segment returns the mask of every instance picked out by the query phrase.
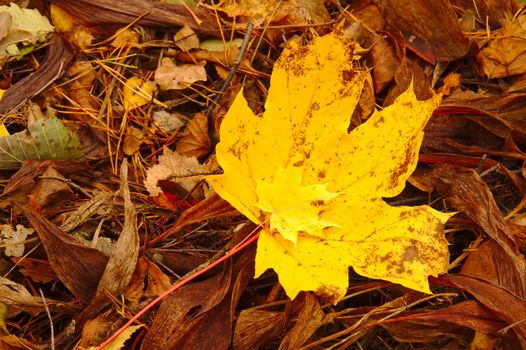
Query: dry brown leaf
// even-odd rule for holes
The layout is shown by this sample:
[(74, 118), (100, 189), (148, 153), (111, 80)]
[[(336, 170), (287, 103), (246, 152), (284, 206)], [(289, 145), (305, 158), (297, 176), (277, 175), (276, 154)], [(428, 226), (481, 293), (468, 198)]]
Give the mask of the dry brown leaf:
[(0, 335), (0, 348), (4, 350), (20, 350), (37, 349), (38, 347), (37, 345), (23, 338), (20, 338), (12, 334), (5, 335)]
[(280, 350), (291, 349), (298, 349), (307, 341), (318, 328), (331, 322), (334, 318), (335, 314), (325, 314), (316, 297), (310, 293), (303, 292), (296, 298), (295, 302), (301, 302), (302, 306), (298, 312), (297, 316), (297, 320), (293, 327), (286, 334), (280, 344), (279, 348)]
[[(177, 232), (182, 228), (190, 224), (214, 218), (227, 217), (239, 215), (241, 214), (227, 202), (220, 197), (216, 193), (212, 193), (210, 196), (184, 211), (178, 218), (175, 224), (166, 231), (165, 231), (161, 237), (166, 237)], [(150, 242), (152, 244), (160, 239), (158, 237)]]
[(53, 0), (53, 4), (61, 8), (83, 23), (100, 31), (105, 31), (110, 33), (114, 32), (115, 25), (121, 25), (126, 26), (131, 23), (135, 23), (139, 25), (163, 28), (186, 25), (198, 32), (219, 37), (221, 35), (217, 25), (217, 19), (208, 9), (201, 7), (196, 7), (189, 11), (187, 4), (171, 4), (160, 2), (152, 2), (140, 0), (128, 0), (124, 2), (120, 0), (77, 0), (73, 2), (69, 0)]
[(46, 55), (38, 70), (17, 82), (5, 91), (0, 101), (0, 113), (5, 113), (19, 106), (25, 101), (39, 94), (54, 81), (61, 77), (74, 57), (74, 53), (67, 41), (57, 34), (53, 34), (46, 50)]
[(225, 2), (224, 9), (227, 14), (231, 17), (240, 16), (250, 18), (251, 22), (259, 25), (266, 21), (271, 23), (276, 22), (293, 25), (303, 25), (313, 23), (324, 23), (329, 21), (330, 17), (324, 5), (324, 2), (319, 0), (267, 0), (263, 1), (253, 0), (230, 0)]
[(129, 284), (123, 294), (128, 302), (128, 306), (132, 309), (138, 307), (140, 302), (146, 298), (156, 297), (166, 290), (170, 288), (171, 284), (170, 278), (156, 265), (143, 256), (139, 258), (136, 269)]
[(255, 309), (246, 309), (241, 311), (236, 322), (232, 346), (234, 350), (257, 349), (264, 348), (277, 338), (283, 332), (288, 321), (288, 315), (284, 312), (278, 312)]
[(28, 257), (23, 257), (21, 258), (12, 258), (18, 267), (18, 271), (25, 277), (37, 282), (46, 283), (57, 279), (56, 275), (49, 265), (50, 264), (44, 263), (40, 260), (33, 259)]
[(181, 138), (178, 142), (175, 150), (183, 156), (199, 158), (209, 153), (210, 151), (211, 144), (208, 132), (208, 117), (202, 113), (196, 113), (192, 119), (187, 125), (183, 133)]
[(72, 231), (73, 229), (89, 220), (92, 216), (98, 213), (100, 214), (107, 213), (110, 205), (112, 205), (111, 200), (113, 195), (107, 192), (98, 192), (88, 201), (79, 206), (63, 223), (60, 228), (66, 232)]
[(186, 117), (182, 113), (176, 112), (168, 112), (164, 110), (153, 111), (153, 117), (155, 122), (155, 126), (165, 132), (171, 132), (185, 125)]
[(161, 90), (172, 90), (170, 89), (180, 90), (185, 89), (193, 83), (197, 81), (206, 81), (207, 79), (206, 71), (204, 67), (206, 63), (204, 61), (197, 64), (183, 64), (177, 65), (174, 60), (166, 57), (162, 59), (161, 66), (156, 69), (155, 74), (155, 82), (160, 86)]
[(477, 15), (477, 19), (487, 19), (487, 20), (491, 27), (499, 27), (510, 20), (517, 12), (520, 2), (513, 0), (479, 0), (475, 1), (471, 0), (452, 0), (450, 4), (463, 11), (469, 11)]
[(415, 0), (411, 1), (399, 0), (394, 1), (386, 0), (381, 0), (377, 2), (383, 11), (383, 15), (389, 28), (402, 31), (405, 37), (404, 44), (421, 57), (431, 63), (455, 60), (467, 54), (469, 47), (469, 42), (462, 32), (457, 17), (453, 8), (447, 0)]
[[(0, 199), (0, 207), (6, 207), (12, 203), (16, 203), (20, 205), (26, 205), (34, 191), (38, 183), (43, 180), (39, 179), (47, 169), (51, 168), (55, 169), (61, 174), (68, 177), (77, 174), (81, 174), (89, 177), (93, 176), (92, 170), (86, 162), (64, 161), (41, 161), (36, 160), (32, 161), (24, 161), (19, 171), (13, 175), (8, 183), (5, 187)], [(62, 203), (54, 203), (58, 205)]]
[(66, 184), (65, 179), (58, 171), (51, 167), (48, 167), (42, 175), (42, 179), (40, 179), (32, 192), (32, 198), (38, 203), (41, 208), (52, 209), (64, 206), (64, 202), (71, 201), (78, 198), (77, 197), (68, 184)]
[(105, 255), (95, 249), (87, 247), (72, 238), (53, 223), (47, 220), (40, 214), (34, 210), (29, 210), (23, 207), (20, 207), (32, 226), (36, 230), (45, 249), (50, 264), (58, 277), (62, 282), (75, 296), (79, 298), (85, 303), (89, 303), (95, 293), (98, 284), (106, 266), (108, 259)]
[(476, 301), (470, 300), (439, 309), (420, 312), (415, 312), (411, 311), (384, 321), (380, 325), (386, 329), (398, 340), (402, 342), (430, 342), (440, 340), (446, 337), (456, 338), (463, 337), (470, 340), (473, 334), (467, 328), (477, 331), (497, 335), (499, 330), (505, 326), (505, 322), (501, 321), (492, 311)]
[(139, 238), (137, 224), (137, 212), (131, 200), (128, 184), (128, 164), (125, 157), (120, 169), (120, 193), (124, 200), (124, 221), (122, 231), (119, 238), (113, 248), (112, 255), (109, 259), (103, 274), (97, 287), (95, 295), (90, 304), (83, 312), (80, 317), (82, 325), (82, 320), (86, 321), (99, 312), (102, 307), (111, 302), (107, 295), (117, 296), (124, 291), (131, 279), (137, 263), (139, 251)]
[(526, 261), (519, 251), (511, 229), (503, 217), (488, 186), (481, 179), (475, 170), (444, 165), (433, 169), (433, 175), (437, 180), (437, 191), (448, 200), (454, 208), (461, 211), (465, 214), (490, 237), (491, 248), (496, 266), (498, 285), (502, 288), (521, 297), (526, 296)]
[(506, 327), (505, 335), (509, 335), (510, 338), (515, 336), (519, 339), (519, 343), (523, 345), (526, 344), (526, 324), (524, 321), (526, 318), (526, 301), (514, 294), (502, 288), (491, 283), (468, 276), (458, 275), (450, 275), (444, 278), (446, 278), (457, 287), (466, 291), (473, 295), (478, 301), (491, 310), (511, 327)]
[(111, 43), (111, 46), (116, 48), (129, 47), (139, 47), (139, 37), (138, 33), (131, 29), (127, 28), (123, 28), (117, 32), (115, 37)]
[(90, 320), (84, 325), (79, 345), (79, 348), (85, 349), (91, 346), (97, 346), (109, 337), (120, 327), (124, 324), (125, 320), (114, 313), (102, 313), (95, 318)]
[(74, 115), (76, 120), (88, 122), (87, 113), (96, 115), (100, 107), (99, 103), (95, 97), (90, 93), (96, 78), (96, 72), (90, 61), (75, 61), (68, 70), (68, 77), (74, 77), (73, 81), (68, 89), (70, 98), (82, 109), (82, 113), (75, 113)]
[(162, 193), (161, 188), (156, 184), (160, 180), (172, 179), (189, 191), (198, 183), (202, 180), (203, 174), (207, 172), (207, 168), (203, 165), (200, 165), (195, 157), (188, 157), (164, 148), (164, 154), (159, 157), (158, 163), (147, 170), (146, 177), (144, 184), (147, 190), (151, 196), (156, 196)]
[(174, 35), (175, 45), (184, 51), (188, 51), (192, 49), (199, 48), (200, 44), (199, 39), (195, 32), (189, 26), (185, 26), (181, 29)]
[(525, 73), (526, 71), (526, 14), (521, 14), (503, 26), (497, 36), (491, 40), (487, 46), (478, 53), (477, 58), (480, 68), (480, 72), (490, 79), (507, 77)]
[(206, 280), (183, 286), (167, 297), (160, 306), (153, 323), (149, 329), (140, 348), (144, 350), (181, 349), (205, 350), (214, 349), (220, 350), (228, 348), (231, 341), (232, 331), (232, 323), (236, 306), (241, 295), (253, 274), (255, 249), (254, 247), (245, 250), (235, 263), (225, 263), (219, 274)]
[(125, 154), (131, 156), (138, 152), (140, 148), (143, 143), (148, 143), (148, 139), (146, 138), (146, 134), (144, 130), (132, 126), (128, 126), (125, 135), (123, 145), (123, 150)]
[(498, 277), (493, 255), (491, 242), (485, 241), (475, 249), (469, 251), (469, 254), (461, 268), (460, 273), (469, 276), (483, 279), (498, 285)]

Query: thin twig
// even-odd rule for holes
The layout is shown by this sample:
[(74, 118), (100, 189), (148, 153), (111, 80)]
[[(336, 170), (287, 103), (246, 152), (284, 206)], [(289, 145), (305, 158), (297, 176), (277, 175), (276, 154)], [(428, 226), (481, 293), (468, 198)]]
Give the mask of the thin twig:
[(218, 92), (214, 99), (212, 104), (209, 108), (206, 113), (207, 115), (211, 115), (215, 110), (219, 104), (224, 92), (225, 92), (238, 69), (245, 51), (246, 51), (253, 27), (253, 23), (248, 22), (246, 32), (239, 52), (221, 88)]
[[(242, 250), (256, 241), (259, 236), (259, 232), (255, 231), (260, 227), (253, 231), (240, 243), (233, 248), (227, 253), (216, 260), (212, 262), (212, 259), (203, 264), (199, 265), (197, 268), (184, 275), (183, 278), (169, 289), (165, 291), (135, 315), (124, 325), (120, 328), (109, 338), (97, 347), (96, 350), (101, 350), (105, 348), (105, 346), (112, 342), (115, 338), (136, 321), (154, 306), (169, 295), (192, 280), (210, 270)], [(215, 258), (219, 257), (217, 253), (214, 257)]]
[(92, 195), (88, 193), (83, 189), (72, 181), (72, 180), (64, 178), (52, 176), (39, 176), (38, 179), (43, 179), (60, 181), (67, 184), (71, 187), (85, 196), (90, 199), (94, 197)]
[(42, 291), (43, 290), (39, 288), (39, 292), (43, 302), (49, 321), (50, 325), (50, 330), (51, 334), (50, 345), (51, 350), (55, 350), (54, 328), (53, 323), (53, 322), (46, 300)]

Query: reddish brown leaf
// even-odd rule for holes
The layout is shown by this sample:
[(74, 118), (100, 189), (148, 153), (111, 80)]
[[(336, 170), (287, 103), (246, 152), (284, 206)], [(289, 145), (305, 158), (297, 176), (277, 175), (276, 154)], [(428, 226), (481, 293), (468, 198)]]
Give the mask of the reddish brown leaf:
[[(492, 159), (487, 158), (482, 161), (480, 157), (471, 157), (447, 153), (440, 154), (421, 154), (419, 157), (419, 161), (432, 164), (445, 165), (449, 165), (457, 167), (471, 168), (483, 171), (497, 167), (499, 171), (505, 174), (513, 184), (519, 193), (524, 193), (526, 187), (524, 180), (508, 169), (500, 163)], [(426, 181), (431, 182), (434, 180), (430, 178)], [(432, 188), (428, 190), (431, 192)]]
[(233, 350), (256, 349), (263, 348), (280, 335), (283, 331), (289, 318), (285, 312), (277, 312), (255, 309), (250, 309), (246, 310), (242, 310), (236, 322), (235, 331), (233, 339)]
[(148, 260), (144, 257), (140, 257), (138, 261), (136, 269), (131, 279), (129, 284), (123, 294), (127, 298), (129, 308), (134, 309), (139, 302), (145, 298), (149, 298), (156, 297), (169, 288), (171, 284), (168, 276), (164, 274), (158, 266)]
[(60, 280), (73, 294), (84, 302), (88, 304), (93, 297), (108, 261), (108, 257), (97, 250), (85, 246), (65, 233), (53, 223), (45, 219), (42, 215), (35, 211), (20, 207), (22, 211), (38, 234), (47, 254), (51, 266)]
[[(476, 120), (479, 124), (494, 132), (501, 137), (507, 137), (510, 133), (514, 140), (518, 144), (526, 144), (526, 122), (524, 115), (526, 112), (526, 94), (522, 93), (505, 93), (495, 96), (470, 93), (461, 93), (452, 95), (443, 101), (435, 113), (458, 114), (468, 114), (472, 120)], [(505, 125), (508, 129), (496, 129), (495, 122), (490, 119), (494, 119)], [(498, 130), (503, 130), (503, 133), (498, 134)], [(489, 116), (492, 118), (484, 118), (480, 116)]]
[(438, 180), (437, 189), (452, 204), (454, 208), (461, 211), (473, 220), (475, 224), (481, 227), (491, 239), (491, 248), (496, 265), (498, 282), (500, 286), (521, 297), (526, 296), (526, 269), (524, 257), (520, 253), (510, 228), (500, 212), (491, 192), (475, 171), (470, 169), (447, 166), (442, 166), (434, 169), (433, 174)]
[(461, 269), (461, 274), (486, 280), (495, 284), (498, 284), (498, 279), (494, 257), (492, 251), (491, 242), (485, 241), (474, 250), (470, 252)]
[(177, 232), (185, 226), (194, 223), (199, 222), (213, 218), (225, 217), (239, 215), (239, 212), (235, 209), (227, 202), (221, 198), (215, 193), (214, 193), (204, 200), (186, 210), (181, 214), (175, 224), (161, 235), (150, 242), (151, 245)]
[(505, 23), (517, 13), (518, 2), (514, 0), (477, 0), (476, 2), (472, 0), (452, 0), (451, 4), (459, 9), (466, 11), (467, 9), (482, 19), (487, 19), (489, 24), (493, 27), (499, 27), (504, 23)]
[(12, 176), (5, 187), (3, 192), (0, 196), (0, 207), (4, 207), (13, 202), (24, 206), (28, 201), (29, 195), (33, 193), (35, 187), (38, 181), (38, 177), (43, 175), (48, 168), (52, 168), (59, 172), (62, 176), (68, 176), (77, 173), (81, 173), (86, 176), (94, 176), (92, 171), (87, 162), (65, 161), (50, 160), (44, 161), (33, 160), (29, 161), (24, 161), (21, 168)]
[(381, 323), (382, 326), (392, 332), (399, 339), (404, 338), (404, 341), (432, 341), (445, 335), (459, 335), (465, 333), (465, 328), (469, 328), (473, 330), (489, 334), (498, 335), (500, 330), (506, 326), (505, 322), (501, 321), (494, 313), (476, 301), (466, 301), (445, 308), (423, 312), (418, 312), (398, 317), (391, 318)]
[(43, 62), (38, 70), (32, 74), (21, 80), (14, 85), (7, 89), (0, 100), (0, 113), (3, 114), (21, 105), (26, 99), (34, 97), (40, 93), (57, 79), (61, 77), (66, 70), (73, 58), (74, 52), (66, 41), (59, 34), (53, 34)]
[(296, 298), (303, 304), (297, 315), (297, 321), (284, 337), (280, 345), (279, 349), (296, 349), (301, 347), (312, 335), (318, 328), (332, 321), (335, 315), (333, 314), (325, 314), (320, 305), (317, 299), (312, 293), (303, 292)]
[(185, 156), (199, 158), (209, 153), (211, 145), (208, 133), (208, 117), (202, 113), (197, 113), (187, 125), (180, 139), (177, 144), (176, 151)]
[(491, 283), (472, 277), (460, 275), (450, 275), (445, 278), (458, 287), (472, 294), (477, 300), (497, 314), (501, 320), (507, 321), (508, 325), (513, 325), (507, 333), (515, 334), (522, 345), (526, 344), (526, 323), (523, 321), (526, 320), (526, 301), (504, 289)]
[(221, 349), (227, 349), (231, 341), (232, 332), (231, 327), (235, 309), (242, 292), (253, 275), (255, 250), (253, 246), (243, 254), (233, 265), (229, 263), (225, 264), (222, 272), (212, 278), (185, 286), (177, 290), (165, 299), (158, 310), (154, 322), (144, 338), (141, 349), (194, 349), (198, 350)]
[[(199, 33), (216, 36), (220, 36), (217, 26), (216, 18), (203, 8), (193, 8), (191, 13), (188, 8), (180, 4), (171, 4), (159, 2), (153, 2), (137, 0), (129, 0), (125, 2), (118, 0), (54, 0), (51, 2), (72, 15), (87, 25), (95, 27), (100, 30), (106, 27), (124, 26), (136, 22), (141, 25), (165, 28), (176, 26), (187, 26)], [(199, 24), (192, 15), (192, 13), (200, 20)]]
[(389, 27), (404, 32), (406, 37), (405, 44), (416, 53), (426, 60), (433, 64), (437, 61), (450, 61), (462, 57), (468, 52), (469, 42), (462, 32), (459, 25), (455, 12), (447, 0), (429, 0), (407, 1), (402, 0), (392, 1), (382, 0), (378, 2), (382, 9), (384, 15)]

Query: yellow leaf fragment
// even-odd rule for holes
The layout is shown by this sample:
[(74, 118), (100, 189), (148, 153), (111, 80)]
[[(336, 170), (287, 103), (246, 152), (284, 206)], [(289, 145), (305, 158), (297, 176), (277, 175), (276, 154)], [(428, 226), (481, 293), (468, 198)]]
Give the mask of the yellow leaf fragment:
[(10, 135), (7, 129), (3, 123), (0, 123), (0, 137), (8, 136)]
[(348, 133), (350, 117), (358, 103), (367, 72), (352, 67), (352, 44), (339, 34), (333, 33), (316, 39), (310, 45), (301, 47), (292, 42), (275, 64), (264, 115), (257, 116), (253, 114), (240, 92), (221, 124), (220, 142), (216, 148), (217, 160), (224, 170), (224, 174), (206, 177), (216, 192), (255, 223), (266, 223), (260, 235), (256, 260), (256, 276), (271, 268), (275, 270), (288, 296), (294, 298), (300, 291), (313, 290), (335, 303), (345, 295), (348, 281), (348, 267), (367, 277), (387, 280), (430, 294), (427, 276), (447, 272), (448, 249), (442, 228), (451, 215), (439, 212), (427, 206), (407, 207), (391, 207), (382, 198), (399, 195), (416, 166), (424, 127), (442, 98), (437, 95), (426, 101), (417, 101), (412, 88), (400, 95), (394, 104), (380, 111), (375, 111), (368, 121)]
[(66, 32), (74, 30), (75, 26), (79, 25), (79, 21), (74, 18), (74, 17), (64, 10), (55, 4), (50, 4), (50, 14), (52, 22), (56, 29), (60, 32)]
[(140, 107), (152, 101), (153, 100), (154, 84), (148, 81), (143, 81), (140, 77), (135, 76), (128, 79), (124, 85), (123, 100), (123, 104), (126, 111), (132, 110), (132, 109)]

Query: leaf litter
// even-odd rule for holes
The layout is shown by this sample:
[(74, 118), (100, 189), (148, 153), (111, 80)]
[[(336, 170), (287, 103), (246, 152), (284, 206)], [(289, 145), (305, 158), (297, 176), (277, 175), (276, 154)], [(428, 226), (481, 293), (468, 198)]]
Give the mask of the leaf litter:
[[(208, 0), (197, 5), (133, 0), (54, 0), (51, 5), (38, 3), (16, 12), (42, 25), (20, 41), (4, 63), (1, 80), (0, 120), (9, 132), (0, 138), (2, 237), (0, 241), (0, 348), (12, 349), (53, 347), (62, 349), (107, 348), (145, 349), (182, 348), (246, 349), (369, 348), (461, 348), (472, 347), (522, 348), (524, 341), (525, 280), (525, 161), (523, 10), (515, 1), (340, 1), (227, 1), (218, 6)], [(2, 15), (0, 33), (9, 39), (9, 17)]]

